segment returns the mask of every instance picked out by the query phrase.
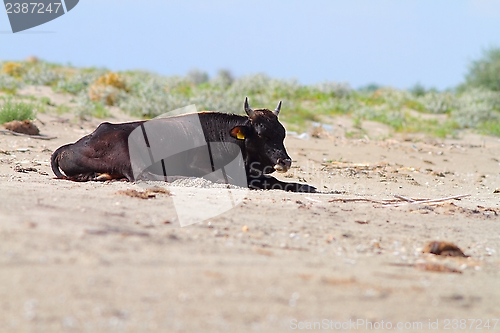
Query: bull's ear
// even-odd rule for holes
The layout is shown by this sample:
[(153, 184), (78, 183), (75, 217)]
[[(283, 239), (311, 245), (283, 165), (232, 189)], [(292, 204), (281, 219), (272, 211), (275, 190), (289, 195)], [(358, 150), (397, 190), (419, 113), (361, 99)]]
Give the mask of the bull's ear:
[(277, 106), (275, 110), (273, 112), (277, 117), (279, 113), (281, 108), (282, 101), (280, 101)]
[(249, 118), (251, 119), (255, 118), (255, 114), (254, 110), (249, 107), (248, 98), (248, 97), (245, 98), (244, 107), (245, 111)]
[(235, 138), (239, 140), (244, 140), (246, 137), (247, 130), (245, 127), (241, 126), (236, 126), (231, 130), (230, 135)]

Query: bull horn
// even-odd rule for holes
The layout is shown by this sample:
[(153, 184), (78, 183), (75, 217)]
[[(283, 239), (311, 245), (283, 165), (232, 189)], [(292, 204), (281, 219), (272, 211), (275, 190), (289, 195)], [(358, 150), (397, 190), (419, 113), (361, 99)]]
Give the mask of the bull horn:
[(280, 101), (276, 108), (273, 112), (277, 117), (279, 113), (281, 108), (282, 101)]
[(249, 118), (251, 119), (255, 118), (255, 114), (254, 110), (249, 107), (248, 98), (248, 97), (245, 98), (244, 107), (245, 111)]

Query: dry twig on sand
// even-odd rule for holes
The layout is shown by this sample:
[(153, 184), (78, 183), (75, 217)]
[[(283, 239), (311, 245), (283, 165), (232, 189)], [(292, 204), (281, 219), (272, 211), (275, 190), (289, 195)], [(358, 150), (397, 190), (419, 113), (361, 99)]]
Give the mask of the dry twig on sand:
[[(429, 204), (438, 203), (451, 200), (458, 199), (470, 196), (470, 194), (467, 194), (463, 195), (459, 195), (435, 199), (423, 200), (415, 201), (417, 200), (402, 203), (392, 204), (387, 204), (383, 206), (385, 207), (396, 207), (405, 205), (416, 204)], [(409, 199), (412, 200), (414, 199)]]
[(406, 197), (399, 195), (394, 195), (394, 197), (405, 201), (411, 202), (415, 202), (416, 200)]
[(392, 199), (384, 199), (381, 201), (374, 200), (365, 198), (337, 198), (327, 201), (330, 202), (345, 202), (343, 203), (350, 202), (368, 202), (380, 204), (384, 205), (387, 204), (395, 202), (400, 202), (400, 200)]
[(389, 199), (375, 200), (364, 198), (337, 198), (327, 201), (330, 202), (369, 202), (383, 205), (383, 207), (395, 207), (412, 204), (429, 204), (438, 203), (451, 200), (458, 199), (470, 196), (470, 194), (466, 194), (464, 195), (460, 195), (442, 198), (434, 199), (415, 199), (399, 195), (394, 195), (395, 199)]

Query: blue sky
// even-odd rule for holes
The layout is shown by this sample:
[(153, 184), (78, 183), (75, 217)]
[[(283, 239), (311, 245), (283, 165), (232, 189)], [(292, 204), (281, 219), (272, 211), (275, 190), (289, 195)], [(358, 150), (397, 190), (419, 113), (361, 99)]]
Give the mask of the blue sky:
[(213, 75), (221, 68), (231, 70), (235, 76), (262, 72), (276, 78), (295, 78), (305, 85), (326, 80), (348, 82), (355, 88), (372, 83), (407, 89), (419, 81), (423, 86), (444, 89), (455, 86), (462, 81), (471, 60), (479, 58), (484, 48), (500, 45), (500, 0), (303, 0), (267, 0), (263, 1), (213, 0), (160, 1), (156, 0), (82, 0), (72, 11), (53, 21), (20, 33), (12, 34), (6, 13), (0, 15), (0, 60), (21, 60), (32, 54), (52, 62), (82, 66), (106, 67), (113, 70), (145, 69), (166, 75), (183, 74), (193, 68), (204, 70)]

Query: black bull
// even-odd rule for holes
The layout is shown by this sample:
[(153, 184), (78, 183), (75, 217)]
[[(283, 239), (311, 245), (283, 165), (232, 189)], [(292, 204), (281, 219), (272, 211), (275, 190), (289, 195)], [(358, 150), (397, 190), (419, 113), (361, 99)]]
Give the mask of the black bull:
[[(285, 129), (278, 120), (281, 102), (273, 112), (267, 109), (251, 109), (245, 99), (245, 110), (248, 117), (232, 114), (226, 114), (215, 112), (203, 112), (166, 118), (117, 124), (103, 123), (92, 133), (71, 144), (63, 145), (52, 154), (51, 167), (57, 177), (77, 181), (102, 180), (125, 178), (129, 181), (141, 179), (168, 179), (167, 176), (203, 177), (212, 180), (241, 185), (241, 177), (215, 171), (234, 161), (241, 160), (240, 170), (244, 170), (243, 177), (248, 187), (255, 189), (279, 189), (296, 192), (315, 192), (315, 188), (306, 184), (283, 182), (267, 174), (276, 171), (285, 172), (290, 168), (291, 160), (284, 147)], [(156, 146), (162, 147), (163, 156), (159, 159), (152, 156)], [(130, 139), (140, 133), (144, 141)], [(204, 139), (203, 145), (196, 141), (196, 137)], [(191, 139), (186, 141), (180, 138)], [(171, 153), (178, 150), (177, 154)]]

